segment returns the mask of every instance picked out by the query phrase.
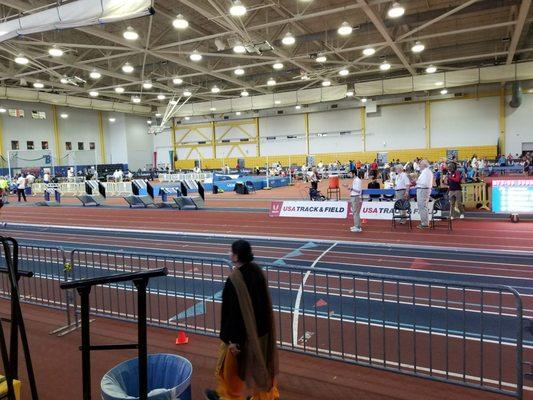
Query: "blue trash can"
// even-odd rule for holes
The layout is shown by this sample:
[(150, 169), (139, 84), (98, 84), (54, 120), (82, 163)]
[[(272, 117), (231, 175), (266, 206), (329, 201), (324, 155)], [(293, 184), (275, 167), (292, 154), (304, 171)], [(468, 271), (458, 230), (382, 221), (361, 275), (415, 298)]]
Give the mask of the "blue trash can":
[[(154, 354), (148, 356), (148, 398), (152, 400), (192, 400), (191, 389), (192, 365), (187, 359), (176, 355), (167, 354)], [(134, 358), (117, 365), (105, 374), (101, 381), (101, 392), (103, 400), (122, 400), (127, 399), (131, 400), (139, 398), (138, 387), (138, 359)]]

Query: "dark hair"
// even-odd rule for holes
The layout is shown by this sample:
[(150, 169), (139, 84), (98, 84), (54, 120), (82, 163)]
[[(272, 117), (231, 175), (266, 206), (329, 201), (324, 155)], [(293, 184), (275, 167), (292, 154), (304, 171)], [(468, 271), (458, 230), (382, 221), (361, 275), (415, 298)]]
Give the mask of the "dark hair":
[(232, 243), (231, 249), (233, 254), (236, 255), (239, 261), (244, 264), (251, 263), (254, 259), (254, 257), (250, 243), (245, 240), (241, 239)]

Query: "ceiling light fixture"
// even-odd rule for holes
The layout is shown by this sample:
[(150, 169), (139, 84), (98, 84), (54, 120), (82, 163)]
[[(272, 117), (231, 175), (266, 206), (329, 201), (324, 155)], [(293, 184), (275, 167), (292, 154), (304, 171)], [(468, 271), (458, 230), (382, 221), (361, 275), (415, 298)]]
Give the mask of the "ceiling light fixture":
[(159, 94), (157, 97), (158, 100), (165, 100), (166, 98), (167, 97), (163, 94)]
[(89, 78), (96, 80), (101, 78), (102, 77), (101, 73), (97, 72), (99, 71), (94, 70), (92, 71), (91, 71), (89, 76), (91, 77)]
[(345, 68), (341, 70), (340, 70), (338, 74), (341, 76), (345, 76), (349, 75), (349, 70)]
[(351, 25), (347, 22), (346, 21), (341, 24), (337, 31), (339, 35), (344, 36), (350, 35), (352, 33), (353, 29)]
[(361, 97), (361, 102), (364, 103), (368, 102), (367, 101), (367, 98), (363, 97), (362, 99)]
[(237, 43), (233, 48), (233, 51), (238, 54), (242, 54), (246, 52), (246, 50), (245, 46), (241, 43)]
[(295, 37), (293, 36), (291, 32), (287, 32), (283, 38), (282, 39), (282, 44), (287, 45), (287, 46), (294, 45), (296, 41)]
[(138, 39), (139, 38), (139, 34), (130, 26), (129, 25), (123, 33), (123, 37), (127, 40), (134, 41)]
[(429, 74), (435, 73), (437, 70), (437, 68), (433, 65), (431, 65), (426, 68), (425, 72)]
[(276, 100), (273, 102), (277, 105), (281, 104), (281, 101), (280, 100)]
[(141, 98), (137, 96), (133, 96), (132, 98), (132, 102), (137, 104), (141, 103)]
[(352, 91), (347, 91), (346, 96), (347, 97), (352, 97), (354, 96), (354, 92)]
[(402, 16), (405, 12), (405, 8), (401, 6), (398, 2), (394, 2), (392, 6), (388, 11), (388, 13), (387, 13), (390, 18), (397, 18)]
[(132, 73), (134, 71), (134, 67), (128, 62), (122, 66), (122, 71), (125, 73)]
[(60, 114), (60, 116), (62, 119), (66, 119), (70, 116), (69, 115), (65, 113), (61, 113), (63, 114)]
[(215, 107), (211, 107), (210, 110), (211, 111), (216, 111), (216, 108)]
[(425, 45), (419, 41), (418, 41), (411, 47), (411, 51), (414, 53), (419, 53), (425, 50)]
[(307, 74), (303, 74), (302, 76), (301, 74), (301, 80), (308, 81), (306, 80), (310, 80), (309, 76)]
[(181, 30), (185, 29), (189, 26), (189, 22), (184, 18), (182, 14), (178, 14), (176, 18), (176, 19), (173, 20), (173, 24), (174, 28)]
[(445, 83), (441, 81), (437, 81), (436, 83), (435, 81), (435, 85), (437, 86), (441, 86)]
[(109, 122), (114, 123), (116, 120), (116, 118), (111, 117), (107, 120), (109, 120)]
[(375, 54), (376, 52), (375, 48), (369, 47), (364, 49), (363, 50), (362, 52), (364, 56), (371, 56)]
[(448, 92), (449, 91), (445, 88), (441, 90), (440, 93), (442, 95), (446, 95)]
[(326, 56), (322, 54), (318, 54), (315, 60), (317, 61), (315, 62), (323, 63), (327, 61), (327, 57)]
[(275, 62), (277, 63), (273, 64), (273, 68), (276, 70), (280, 70), (283, 69), (284, 66), (283, 63), (279, 62)]
[(300, 110), (301, 109), (301, 105), (296, 105), (295, 108), (296, 110)]
[(0, 113), (6, 113), (7, 111), (8, 110), (2, 107), (0, 107)]
[(152, 124), (152, 121), (151, 120), (147, 120), (147, 124), (150, 125)]
[(175, 79), (174, 77), (172, 81), (174, 85), (180, 85), (184, 82), (183, 81), (181, 78), (177, 78), (177, 76)]
[(249, 96), (249, 92), (245, 90), (241, 91), (240, 95), (243, 97), (247, 97)]
[(242, 115), (241, 114), (240, 110), (239, 112), (238, 110), (235, 114), (238, 116)]
[(331, 86), (331, 81), (329, 80), (324, 80), (323, 82), (322, 80), (322, 85), (323, 87), (327, 87)]
[(267, 85), (270, 86), (275, 86), (276, 84), (276, 80), (275, 82), (274, 78), (269, 78), (268, 82), (267, 80)]
[(389, 64), (386, 60), (382, 62), (379, 67), (381, 71), (386, 71), (390, 69), (391, 67), (390, 62)]
[(216, 94), (217, 93), (221, 92), (220, 91), (220, 88), (218, 86), (214, 85), (211, 89), (211, 92)]
[(22, 65), (25, 65), (29, 63), (29, 59), (24, 56), (25, 55), (20, 54), (14, 59), (15, 63)]
[(189, 119), (190, 121), (190, 117), (189, 116), (185, 116), (184, 119), (188, 121)]
[(244, 6), (240, 0), (235, 0), (229, 10), (231, 15), (233, 16), (240, 17), (245, 15), (247, 11), (246, 7)]
[(63, 50), (54, 45), (55, 46), (51, 47), (48, 51), (48, 54), (53, 57), (60, 57), (64, 54)]
[(99, 96), (99, 92), (97, 91), (90, 91), (89, 94), (91, 97), (97, 97)]
[(143, 88), (146, 89), (150, 89), (154, 86), (153, 85), (151, 81), (145, 81), (143, 84)]
[(197, 62), (201, 60), (202, 60), (203, 57), (202, 56), (198, 51), (196, 48), (190, 56), (190, 60), (195, 61), (193, 62)]
[(117, 87), (113, 90), (117, 93), (120, 94), (125, 92), (125, 89), (124, 88), (119, 86), (120, 87)]
[(243, 68), (239, 67), (238, 67), (234, 70), (234, 74), (238, 76), (241, 76), (245, 74), (245, 70)]
[(173, 106), (178, 104), (178, 101), (175, 100), (171, 100), (170, 102), (169, 100), (169, 104)]
[(38, 82), (34, 82), (33, 85), (34, 88), (40, 89), (44, 88), (44, 84), (42, 82), (36, 81)]
[(65, 77), (63, 77), (60, 79), (60, 83), (64, 84), (68, 84), (69, 82), (67, 78)]
[(160, 113), (155, 113), (155, 117), (158, 118), (159, 118), (163, 115)]
[(183, 96), (188, 97), (192, 96), (192, 92), (188, 90), (184, 90), (183, 95)]

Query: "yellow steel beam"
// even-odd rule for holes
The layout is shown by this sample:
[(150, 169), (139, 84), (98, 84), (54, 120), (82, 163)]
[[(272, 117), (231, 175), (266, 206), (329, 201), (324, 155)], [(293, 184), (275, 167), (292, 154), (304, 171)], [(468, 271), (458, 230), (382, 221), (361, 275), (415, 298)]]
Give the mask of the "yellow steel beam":
[(212, 142), (212, 148), (213, 158), (216, 158), (217, 154), (216, 145), (216, 126), (214, 121), (211, 122), (212, 136), (211, 140)]
[(305, 133), (306, 137), (306, 153), (309, 157), (310, 153), (310, 137), (309, 118), (309, 113), (305, 113), (304, 116)]
[(0, 157), (4, 158), (4, 143), (3, 126), (3, 119), (1, 115), (0, 118)]
[(254, 120), (256, 132), (256, 142), (257, 140), (256, 147), (257, 152), (256, 156), (259, 157), (261, 156), (260, 151), (260, 134), (259, 123), (259, 119), (257, 116)]
[(100, 153), (101, 157), (100, 159), (102, 164), (106, 164), (106, 159), (105, 142), (105, 138), (103, 122), (103, 114), (100, 110), (98, 113), (99, 140), (100, 142)]
[(175, 118), (172, 118), (171, 140), (171, 144), (173, 151), (173, 160), (171, 160), (171, 165), (175, 168), (176, 168), (175, 163), (176, 158), (177, 160), (177, 152), (176, 135), (176, 131)]
[(425, 104), (425, 129), (426, 147), (427, 149), (431, 148), (431, 137), (430, 118), (431, 118), (430, 113), (431, 106), (430, 105), (430, 101), (426, 99)]
[(52, 118), (54, 137), (55, 152), (56, 164), (58, 166), (61, 161), (61, 150), (60, 135), (59, 128), (57, 111), (57, 107), (54, 105), (52, 105)]
[(362, 140), (363, 152), (367, 151), (366, 150), (366, 108), (361, 106), (360, 111), (361, 131), (362, 136)]

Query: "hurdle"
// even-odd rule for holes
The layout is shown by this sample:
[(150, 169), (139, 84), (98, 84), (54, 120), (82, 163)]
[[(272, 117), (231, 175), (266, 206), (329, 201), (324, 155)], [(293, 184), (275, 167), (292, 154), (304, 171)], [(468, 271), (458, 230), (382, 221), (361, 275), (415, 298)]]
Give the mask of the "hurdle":
[[(181, 192), (182, 196), (174, 198), (174, 201), (180, 210), (189, 209), (198, 209), (202, 208), (205, 204), (205, 191), (203, 185), (199, 182), (195, 182), (193, 181), (189, 182), (185, 181), (185, 182), (181, 182)], [(188, 196), (188, 190), (193, 188), (195, 185), (198, 191), (198, 195), (194, 196)], [(186, 182), (192, 186), (188, 188)]]
[(75, 197), (81, 202), (84, 207), (93, 205), (98, 206), (104, 205), (106, 197), (106, 192), (105, 188), (101, 182), (97, 181), (85, 181), (85, 189), (86, 193)]
[[(163, 207), (176, 208), (178, 207), (176, 203), (170, 200), (169, 201), (169, 197), (174, 196), (174, 198), (182, 196), (181, 186), (180, 182), (175, 182), (171, 183), (163, 184), (159, 187), (159, 194), (162, 198), (162, 202), (158, 203), (154, 203), (156, 207), (161, 208)], [(147, 183), (147, 189), (148, 193), (152, 198), (155, 202), (156, 193), (155, 195), (154, 187), (149, 183)]]
[[(123, 198), (128, 204), (130, 208), (146, 208), (149, 206), (153, 206), (157, 207), (154, 201), (153, 194), (153, 187), (146, 181), (141, 179), (137, 179), (132, 181), (132, 195), (124, 196)], [(151, 194), (149, 189), (150, 187), (152, 190)], [(141, 192), (146, 192), (146, 194), (141, 194)]]
[[(44, 192), (44, 201), (35, 203), (38, 206), (60, 206), (61, 200), (61, 196), (60, 185), (56, 183), (47, 184)], [(52, 195), (54, 200), (50, 200)]]

